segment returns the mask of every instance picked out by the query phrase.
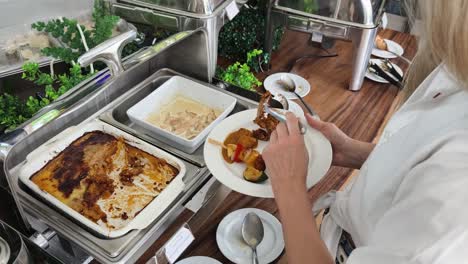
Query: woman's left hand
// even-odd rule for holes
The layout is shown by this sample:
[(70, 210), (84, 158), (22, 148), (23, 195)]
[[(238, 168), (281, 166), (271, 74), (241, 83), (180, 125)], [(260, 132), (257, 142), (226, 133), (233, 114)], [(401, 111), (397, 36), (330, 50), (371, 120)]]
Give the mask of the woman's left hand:
[(308, 166), (308, 153), (305, 144), (303, 135), (301, 135), (299, 127), (298, 118), (293, 114), (289, 112), (286, 115), (287, 123), (280, 123), (272, 134), (268, 145), (263, 151), (262, 155), (266, 165), (266, 174), (270, 177), (275, 195), (283, 191), (299, 191), (306, 190), (306, 182)]

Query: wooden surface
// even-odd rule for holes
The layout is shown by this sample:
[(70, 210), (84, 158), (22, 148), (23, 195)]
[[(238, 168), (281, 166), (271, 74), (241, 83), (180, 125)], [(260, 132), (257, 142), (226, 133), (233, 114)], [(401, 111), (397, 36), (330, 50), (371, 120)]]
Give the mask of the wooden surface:
[[(374, 141), (388, 118), (396, 108), (395, 100), (399, 93), (396, 87), (386, 84), (379, 84), (365, 79), (362, 89), (358, 92), (352, 92), (347, 89), (351, 74), (352, 46), (351, 42), (337, 41), (334, 49), (329, 52), (338, 53), (338, 57), (328, 58), (314, 58), (302, 60), (293, 67), (291, 71), (307, 79), (313, 88), (308, 96), (304, 99), (309, 103), (322, 119), (334, 123), (351, 137), (368, 142)], [(273, 199), (263, 199), (251, 197), (232, 192), (226, 199), (222, 206), (216, 210), (201, 230), (195, 234), (196, 240), (181, 258), (192, 256), (210, 256), (224, 263), (232, 263), (221, 254), (216, 243), (216, 229), (222, 218), (231, 212), (241, 208), (253, 207), (265, 210), (278, 217), (278, 211)], [(272, 61), (273, 66), (269, 73), (258, 75), (262, 79), (269, 74), (286, 70), (291, 62), (305, 55), (326, 53), (322, 50), (309, 45), (310, 35), (296, 32), (287, 31), (279, 50), (273, 54)], [(332, 167), (324, 179), (309, 191), (310, 198), (314, 199), (331, 190), (339, 189), (352, 173), (351, 169)], [(416, 41), (412, 36), (388, 30), (378, 33), (385, 38), (394, 40), (405, 48), (405, 56), (412, 59), (416, 50)], [(171, 227), (142, 257), (139, 262), (144, 263), (161, 247), (177, 228), (192, 215), (187, 209)], [(407, 65), (400, 60), (392, 59), (406, 71)], [(287, 263), (284, 254), (278, 258), (277, 263)]]

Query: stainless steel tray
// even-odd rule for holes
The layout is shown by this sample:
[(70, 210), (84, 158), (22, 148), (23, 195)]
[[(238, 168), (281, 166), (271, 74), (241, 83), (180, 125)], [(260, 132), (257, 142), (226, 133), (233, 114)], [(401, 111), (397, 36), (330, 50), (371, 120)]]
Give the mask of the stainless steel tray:
[[(205, 163), (203, 155), (203, 144), (193, 153), (189, 154), (184, 152), (172, 146), (171, 142), (156, 135), (142, 127), (132, 122), (126, 114), (127, 110), (144, 98), (159, 87), (170, 78), (177, 75), (205, 85), (207, 84), (183, 75), (169, 69), (164, 69), (154, 74), (134, 88), (123, 95), (113, 103), (111, 108), (98, 117), (102, 120), (126, 132), (142, 139), (190, 162), (198, 166), (204, 167)], [(257, 103), (249, 100), (236, 94), (231, 93), (212, 85), (207, 85), (211, 88), (228, 94), (238, 99), (237, 103), (231, 114), (257, 107)]]

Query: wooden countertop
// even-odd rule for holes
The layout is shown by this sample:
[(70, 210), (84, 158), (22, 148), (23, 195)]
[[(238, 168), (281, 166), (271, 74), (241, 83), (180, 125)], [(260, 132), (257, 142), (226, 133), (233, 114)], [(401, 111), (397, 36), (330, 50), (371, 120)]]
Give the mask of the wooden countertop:
[[(352, 43), (343, 41), (338, 41), (331, 52), (336, 52), (339, 56), (331, 58), (313, 58), (301, 60), (290, 70), (308, 80), (312, 87), (311, 92), (305, 98), (322, 119), (334, 123), (341, 129), (350, 136), (357, 139), (370, 142), (375, 140), (388, 117), (393, 113), (398, 104), (396, 99), (399, 93), (398, 88), (390, 85), (373, 82), (366, 79), (361, 90), (357, 92), (347, 91), (348, 83), (351, 75)], [(241, 208), (253, 207), (265, 210), (278, 217), (278, 211), (273, 199), (263, 199), (246, 196), (233, 191), (226, 199), (222, 206), (217, 209), (199, 232), (195, 234), (196, 240), (181, 258), (192, 256), (210, 256), (224, 263), (232, 263), (223, 256), (216, 244), (216, 229), (222, 218), (231, 212)], [(268, 74), (282, 71), (286, 71), (291, 62), (302, 56), (312, 54), (325, 54), (323, 50), (309, 45), (310, 35), (297, 32), (287, 31), (285, 35), (279, 50), (273, 54), (272, 59), (273, 66)], [(322, 181), (321, 181), (309, 191), (310, 198), (314, 199), (331, 190), (338, 189), (344, 184), (353, 171), (345, 168), (332, 167)], [(410, 35), (389, 30), (384, 30), (379, 33), (382, 37), (398, 42), (405, 50), (405, 57), (412, 58), (416, 51), (417, 44), (415, 38)], [(193, 213), (186, 209), (182, 214), (163, 236), (140, 258), (139, 263), (145, 263)], [(407, 67), (404, 62), (398, 59), (393, 59), (405, 71)], [(286, 263), (286, 258), (284, 254), (278, 258), (277, 263)], [(259, 79), (264, 79), (267, 74), (259, 74)]]

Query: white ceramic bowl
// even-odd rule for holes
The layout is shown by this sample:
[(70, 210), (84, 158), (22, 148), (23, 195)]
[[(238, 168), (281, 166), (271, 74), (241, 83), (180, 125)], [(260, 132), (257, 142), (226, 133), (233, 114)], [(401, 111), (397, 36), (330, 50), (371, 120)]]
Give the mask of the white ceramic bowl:
[[(174, 76), (167, 81), (157, 89), (127, 111), (129, 118), (135, 123), (156, 135), (161, 136), (169, 140), (169, 143), (185, 152), (192, 153), (203, 143), (209, 132), (233, 110), (236, 104), (237, 100), (233, 97), (201, 84), (179, 76)], [(214, 109), (221, 109), (222, 113), (209, 125), (194, 138), (190, 140), (163, 129), (146, 121), (150, 114), (157, 113), (163, 106), (167, 104), (178, 95), (184, 96), (200, 103)]]

